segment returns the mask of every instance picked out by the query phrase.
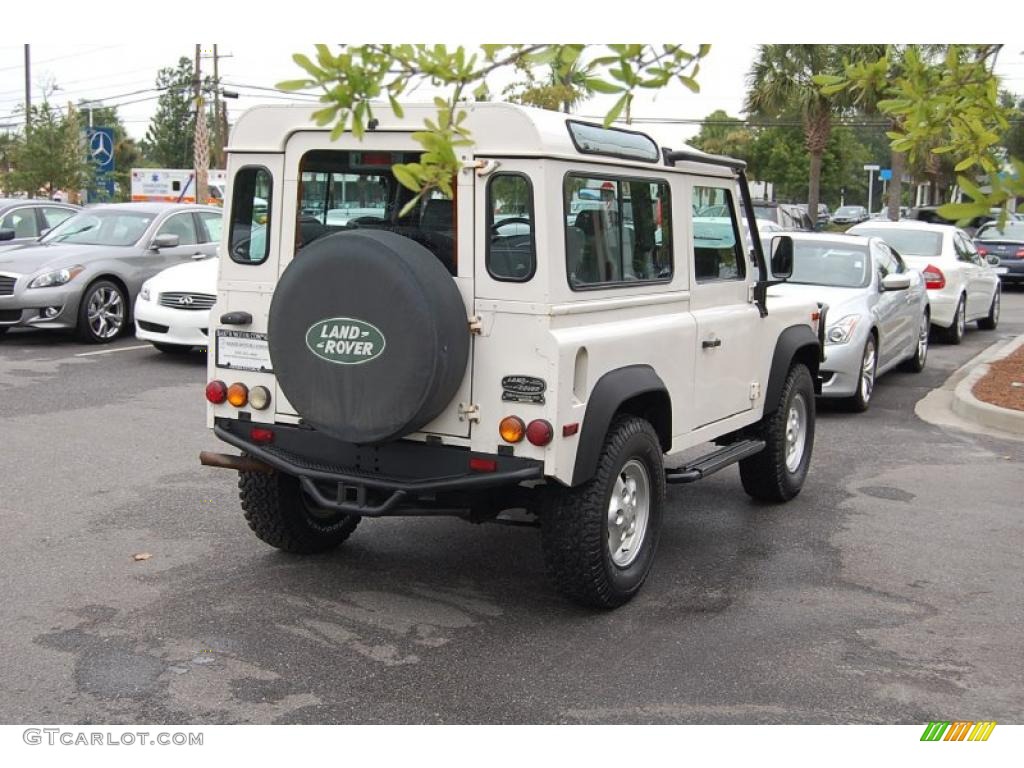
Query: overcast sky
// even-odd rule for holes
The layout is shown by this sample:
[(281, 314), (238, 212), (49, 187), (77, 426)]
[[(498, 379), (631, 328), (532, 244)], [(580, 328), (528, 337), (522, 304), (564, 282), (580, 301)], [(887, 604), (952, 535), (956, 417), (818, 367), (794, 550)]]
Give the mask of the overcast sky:
[[(180, 56), (193, 56), (195, 43), (164, 43), (149, 35), (144, 41), (113, 44), (53, 43), (44, 42), (31, 44), (31, 77), (34, 104), (40, 101), (46, 89), (58, 86), (49, 100), (62, 105), (82, 99), (98, 100), (116, 106), (131, 136), (142, 139), (157, 104), (157, 93), (152, 89), (159, 68), (174, 65)], [(654, 95), (640, 94), (632, 114), (637, 118), (676, 118), (699, 119), (720, 108), (735, 116), (741, 113), (746, 75), (755, 52), (755, 44), (743, 42), (715, 42), (699, 76), (701, 92), (694, 95), (679, 84)], [(278, 103), (293, 98), (270, 90), (280, 81), (301, 76), (301, 71), (290, 59), (295, 51), (312, 52), (313, 43), (263, 43), (247, 42), (219, 44), (220, 73), (224, 88), (240, 93), (240, 99), (227, 101), (230, 116), (259, 103)], [(0, 131), (24, 121), (17, 110), (24, 101), (23, 45), (0, 45)], [(1000, 53), (997, 70), (1005, 88), (1024, 95), (1024, 42), (1007, 44)], [(580, 108), (581, 115), (596, 115), (609, 106), (609, 97), (589, 101)], [(422, 89), (412, 99), (427, 99), (431, 92)], [(680, 127), (681, 136), (689, 136), (698, 129)], [(203, 61), (204, 69), (213, 66), (208, 59)], [(497, 91), (504, 84), (496, 81)], [(208, 43), (203, 50), (213, 50)]]

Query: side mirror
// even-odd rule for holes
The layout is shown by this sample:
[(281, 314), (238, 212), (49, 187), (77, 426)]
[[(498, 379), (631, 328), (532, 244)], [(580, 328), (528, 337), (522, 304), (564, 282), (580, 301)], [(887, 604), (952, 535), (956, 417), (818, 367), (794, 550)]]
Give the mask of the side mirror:
[(2, 229), (0, 232), (0, 242), (5, 241), (13, 240), (15, 238), (16, 234), (15, 230), (11, 229)]
[(793, 268), (793, 242), (791, 237), (784, 235), (773, 237), (771, 243), (770, 269), (773, 277), (781, 280), (785, 280), (791, 277)]
[(911, 283), (911, 279), (909, 273), (893, 273), (885, 276), (882, 280), (881, 287), (883, 291), (905, 290), (909, 288)]
[(992, 266), (1000, 266), (1000, 261), (999, 257), (993, 254), (989, 254), (986, 258), (987, 263)]
[(173, 248), (179, 246), (179, 236), (175, 234), (164, 233), (158, 235), (151, 241), (150, 248), (156, 250), (164, 248)]

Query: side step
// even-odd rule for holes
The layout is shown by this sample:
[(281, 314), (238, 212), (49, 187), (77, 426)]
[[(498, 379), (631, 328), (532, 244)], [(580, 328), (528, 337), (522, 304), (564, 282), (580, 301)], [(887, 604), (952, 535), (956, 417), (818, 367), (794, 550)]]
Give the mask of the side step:
[(764, 440), (748, 439), (728, 445), (702, 457), (696, 461), (679, 468), (671, 469), (666, 469), (666, 482), (670, 484), (683, 484), (698, 481), (732, 464), (761, 452), (766, 444)]

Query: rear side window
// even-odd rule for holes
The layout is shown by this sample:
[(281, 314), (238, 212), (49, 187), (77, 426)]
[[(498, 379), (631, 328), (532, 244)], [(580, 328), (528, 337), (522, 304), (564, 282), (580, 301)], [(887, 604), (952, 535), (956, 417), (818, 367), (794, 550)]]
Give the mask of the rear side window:
[(722, 280), (737, 280), (745, 278), (745, 259), (735, 213), (732, 191), (719, 187), (694, 186), (693, 191), (694, 204), (693, 227), (694, 278), (699, 282)]
[(528, 178), (522, 174), (500, 173), (492, 176), (488, 185), (488, 213), (487, 268), (490, 275), (498, 281), (523, 282), (531, 280), (536, 268), (536, 256), (532, 186)]
[(246, 166), (236, 174), (233, 184), (233, 197), (230, 224), (229, 252), (233, 261), (246, 264), (259, 264), (266, 260), (269, 250), (269, 235), (271, 226), (272, 176), (266, 168), (255, 166)]
[(222, 231), (222, 214), (210, 212), (200, 212), (199, 216), (206, 231), (206, 236), (203, 242), (220, 242)]
[(639, 282), (670, 281), (673, 273), (671, 234), (671, 201), (667, 181), (567, 175), (564, 184), (564, 201), (566, 220), (566, 257), (569, 286), (574, 290), (613, 286), (627, 286)]

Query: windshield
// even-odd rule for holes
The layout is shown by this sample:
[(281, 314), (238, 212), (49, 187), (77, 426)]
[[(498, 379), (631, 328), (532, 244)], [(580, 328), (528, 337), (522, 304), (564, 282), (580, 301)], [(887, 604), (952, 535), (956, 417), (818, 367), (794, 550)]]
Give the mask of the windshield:
[(922, 230), (887, 228), (865, 228), (859, 227), (849, 233), (865, 237), (879, 237), (900, 254), (906, 256), (940, 256), (942, 251), (942, 233)]
[(61, 223), (40, 240), (45, 243), (63, 243), (108, 246), (130, 246), (135, 244), (143, 235), (157, 214), (150, 213), (120, 210), (93, 210), (81, 212)]
[(755, 202), (754, 207), (754, 212), (755, 218), (769, 221), (778, 222), (778, 208), (773, 206), (758, 206)]
[(1004, 229), (1000, 230), (995, 226), (983, 228), (978, 234), (977, 239), (984, 241), (1004, 240), (1024, 241), (1024, 223), (1016, 223), (1008, 222)]
[(866, 245), (808, 242), (794, 240), (794, 250), (793, 273), (788, 283), (816, 285), (845, 288), (865, 288), (870, 282), (870, 272), (868, 266), (870, 262)]

